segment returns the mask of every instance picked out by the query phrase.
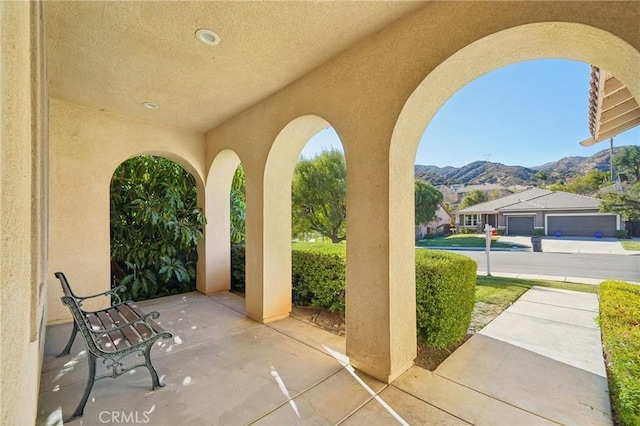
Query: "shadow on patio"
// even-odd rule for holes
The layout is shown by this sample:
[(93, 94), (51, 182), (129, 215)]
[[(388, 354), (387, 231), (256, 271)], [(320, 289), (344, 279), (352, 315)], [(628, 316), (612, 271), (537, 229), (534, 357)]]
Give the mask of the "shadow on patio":
[[(476, 334), (433, 373), (415, 366), (389, 386), (351, 368), (345, 355), (345, 339), (292, 318), (264, 325), (245, 318), (244, 299), (229, 293), (206, 295), (193, 292), (138, 303), (146, 311), (159, 310), (161, 325), (174, 334), (174, 339), (154, 347), (153, 361), (166, 387), (152, 392), (150, 377), (146, 369), (139, 369), (116, 380), (109, 379), (96, 382), (82, 418), (69, 423), (77, 425), (146, 423), (151, 425), (204, 424), (409, 424), (549, 424), (598, 419), (595, 423), (610, 424), (607, 415), (598, 414), (599, 405), (608, 408), (605, 378), (484, 335)], [(83, 339), (78, 336), (69, 356), (57, 359), (70, 333), (71, 324), (48, 326), (40, 389), (38, 425), (56, 424), (61, 417), (60, 406), (65, 417), (71, 413), (80, 399), (86, 381), (87, 365)], [(594, 396), (597, 417), (583, 417), (583, 404)], [(578, 388), (591, 388), (595, 385), (586, 399)], [(523, 383), (521, 372), (532, 367)], [(468, 382), (466, 376), (478, 378), (479, 383)], [(567, 383), (560, 379), (571, 376)], [(490, 363), (499, 360), (499, 367)]]

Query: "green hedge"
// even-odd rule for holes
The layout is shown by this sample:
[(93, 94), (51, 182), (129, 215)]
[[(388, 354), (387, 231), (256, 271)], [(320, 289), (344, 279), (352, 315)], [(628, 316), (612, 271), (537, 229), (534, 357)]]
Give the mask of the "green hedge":
[(307, 305), (323, 307), (332, 312), (345, 310), (345, 283), (346, 257), (344, 245), (335, 243), (336, 248), (328, 247), (323, 244), (316, 247), (310, 247), (294, 244), (292, 252), (292, 277), (293, 303), (300, 305)]
[(463, 227), (461, 228), (460, 229), (460, 234), (478, 234), (477, 229), (475, 228), (467, 228)]
[[(475, 300), (476, 272), (477, 265), (474, 260), (459, 254), (441, 251), (418, 249), (416, 253), (416, 305), (418, 342), (423, 345), (435, 347), (443, 347), (460, 340), (467, 333)], [(300, 305), (307, 305), (323, 307), (331, 311), (345, 311), (345, 295), (346, 245), (326, 243), (293, 243), (292, 248), (292, 279), (293, 303)], [(232, 247), (232, 289), (242, 277), (242, 292), (244, 289), (244, 246)]]
[(612, 405), (618, 424), (627, 426), (640, 425), (640, 286), (620, 281), (605, 281), (600, 286), (600, 312), (599, 321), (602, 332), (604, 349), (607, 361)]
[(416, 250), (416, 306), (418, 343), (432, 347), (444, 347), (452, 343), (457, 342), (465, 336), (469, 326), (475, 301), (476, 275), (477, 264), (475, 260), (459, 254), (442, 251)]
[(245, 244), (231, 244), (231, 290), (244, 293), (245, 289)]
[(619, 239), (627, 239), (629, 238), (629, 234), (627, 230), (616, 230), (615, 233), (615, 237)]

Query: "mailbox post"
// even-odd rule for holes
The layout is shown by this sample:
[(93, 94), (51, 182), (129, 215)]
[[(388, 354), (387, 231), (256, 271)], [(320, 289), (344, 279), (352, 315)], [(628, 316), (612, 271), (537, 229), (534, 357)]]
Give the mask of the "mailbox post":
[(486, 254), (487, 272), (487, 276), (491, 276), (490, 261), (490, 250), (491, 246), (492, 232), (493, 228), (489, 224), (485, 224), (485, 230), (484, 228), (486, 239), (486, 248), (485, 250)]

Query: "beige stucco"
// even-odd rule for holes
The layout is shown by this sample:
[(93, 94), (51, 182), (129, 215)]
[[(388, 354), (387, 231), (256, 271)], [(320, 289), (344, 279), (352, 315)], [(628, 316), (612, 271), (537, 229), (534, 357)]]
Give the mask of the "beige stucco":
[(46, 249), (47, 196), (46, 192), (47, 170), (47, 104), (44, 63), (45, 54), (41, 4), (26, 2), (0, 2), (0, 155), (0, 277), (0, 408), (0, 424), (7, 425), (33, 424), (35, 420), (43, 340)]
[[(30, 53), (28, 3), (2, 2), (2, 10), (2, 226), (2, 276), (9, 277), (13, 292), (2, 291), (3, 419), (33, 424), (37, 386), (37, 342), (31, 343), (31, 324), (38, 320), (38, 299), (31, 297), (38, 261), (45, 265), (47, 284), (46, 304), (50, 323), (67, 320), (52, 273), (63, 269), (79, 293), (94, 293), (109, 288), (109, 183), (115, 167), (127, 158), (144, 153), (161, 155), (176, 161), (197, 177), (200, 201), (209, 219), (198, 265), (198, 290), (208, 292), (228, 289), (228, 190), (234, 169), (241, 161), (247, 178), (247, 313), (254, 319), (266, 322), (288, 315), (290, 308), (290, 182), (295, 161), (303, 145), (318, 130), (333, 125), (344, 146), (347, 163), (347, 353), (353, 365), (382, 380), (391, 381), (411, 366), (416, 353), (413, 218), (413, 163), (420, 136), (439, 107), (461, 87), (481, 75), (514, 62), (547, 57), (580, 60), (597, 65), (616, 75), (637, 99), (640, 95), (640, 34), (637, 30), (640, 4), (631, 2), (437, 2), (397, 9), (385, 19), (383, 3), (341, 2), (338, 15), (327, 11), (332, 2), (317, 2), (307, 12), (318, 13), (319, 21), (351, 25), (359, 6), (366, 14), (361, 32), (348, 32), (350, 43), (326, 50), (321, 43), (309, 42), (310, 56), (291, 37), (279, 36), (278, 60), (307, 58), (286, 73), (282, 64), (262, 56), (260, 43), (237, 44), (214, 61), (228, 57), (237, 64), (230, 68), (204, 69), (202, 51), (176, 52), (183, 41), (131, 46), (133, 40), (144, 40), (145, 30), (126, 24), (148, 6), (105, 3), (53, 4), (47, 40), (54, 53), (50, 63), (49, 160), (31, 168), (31, 148), (40, 143), (30, 130)], [(189, 20), (206, 4), (195, 2), (182, 12), (170, 3), (154, 3), (148, 25), (161, 42), (205, 23)], [(96, 49), (81, 37), (89, 23), (79, 17), (98, 20), (95, 24), (115, 35), (107, 49)], [(249, 21), (262, 25), (255, 31), (291, 31), (285, 26), (271, 26), (249, 7), (210, 1), (222, 14), (246, 11)], [(270, 2), (269, 13), (313, 22), (300, 2)], [(48, 258), (33, 255), (31, 214), (49, 235)], [(49, 209), (36, 208), (26, 193), (41, 201), (44, 190), (35, 183), (48, 167)], [(205, 73), (224, 74), (223, 85), (212, 83), (220, 96), (198, 77)], [(76, 82), (70, 82), (68, 65), (78, 56), (90, 64), (79, 68)], [(135, 110), (143, 99), (162, 103), (159, 113)], [(266, 74), (250, 69), (251, 85), (237, 66), (244, 59)], [(309, 25), (304, 41), (323, 35), (316, 26)], [(14, 42), (11, 51), (5, 48), (7, 40)], [(162, 34), (156, 26), (166, 22)], [(233, 38), (222, 39), (233, 46)]]
[[(51, 282), (48, 294), (48, 322), (53, 323), (71, 320), (69, 312), (59, 299), (62, 295), (62, 291), (52, 274), (57, 271), (64, 271), (77, 294), (93, 294), (108, 290), (110, 286), (110, 218), (109, 187), (113, 173), (118, 165), (129, 158), (143, 154), (151, 154), (166, 157), (178, 163), (194, 176), (200, 192), (204, 190), (204, 156), (203, 134), (190, 130), (178, 129), (104, 112), (51, 98), (50, 109), (50, 177), (49, 184), (50, 206), (49, 249), (48, 277)], [(95, 308), (100, 305), (90, 305)]]

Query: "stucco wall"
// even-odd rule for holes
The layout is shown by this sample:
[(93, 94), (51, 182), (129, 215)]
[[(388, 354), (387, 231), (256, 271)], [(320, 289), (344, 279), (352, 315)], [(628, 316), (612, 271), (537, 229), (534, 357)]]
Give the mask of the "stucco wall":
[(61, 304), (62, 289), (53, 275), (56, 271), (64, 271), (76, 294), (93, 294), (108, 290), (110, 286), (110, 223), (109, 186), (115, 168), (126, 159), (143, 154), (152, 154), (165, 157), (177, 162), (195, 176), (200, 193), (203, 191), (205, 150), (203, 134), (188, 130), (166, 127), (88, 108), (52, 98), (50, 106), (50, 235), (48, 279), (49, 283), (48, 300), (48, 323), (70, 321), (69, 310)]
[(2, 238), (0, 256), (0, 367), (0, 424), (7, 425), (35, 424), (37, 400), (41, 360), (43, 302), (46, 232), (46, 118), (47, 114), (42, 15), (41, 2), (0, 2), (0, 201), (0, 234)]
[[(284, 267), (277, 270), (265, 259), (291, 256), (285, 244), (271, 244), (269, 236), (274, 224), (285, 235), (290, 225), (263, 209), (271, 185), (285, 185), (288, 181), (268, 182), (269, 167), (289, 168), (291, 159), (271, 157), (270, 149), (282, 129), (300, 117), (319, 116), (335, 128), (344, 146), (347, 163), (347, 209), (349, 242), (347, 252), (347, 351), (355, 365), (384, 380), (394, 377), (411, 363), (415, 352), (413, 236), (413, 163), (418, 142), (426, 125), (441, 105), (463, 85), (485, 73), (510, 63), (535, 58), (560, 57), (592, 62), (619, 75), (633, 93), (639, 94), (637, 51), (640, 35), (636, 30), (637, 13), (630, 13), (628, 3), (524, 2), (435, 2), (357, 45), (269, 98), (208, 133), (207, 163), (223, 149), (233, 149), (241, 159), (247, 176), (247, 285), (263, 285), (287, 274), (285, 261), (279, 262)], [(247, 304), (265, 306), (266, 289), (255, 297), (247, 293)], [(302, 146), (293, 136), (290, 141), (292, 151)], [(515, 28), (522, 24), (550, 22), (525, 28)], [(565, 26), (561, 22), (573, 22), (581, 25)], [(620, 38), (607, 37), (608, 31)]]

